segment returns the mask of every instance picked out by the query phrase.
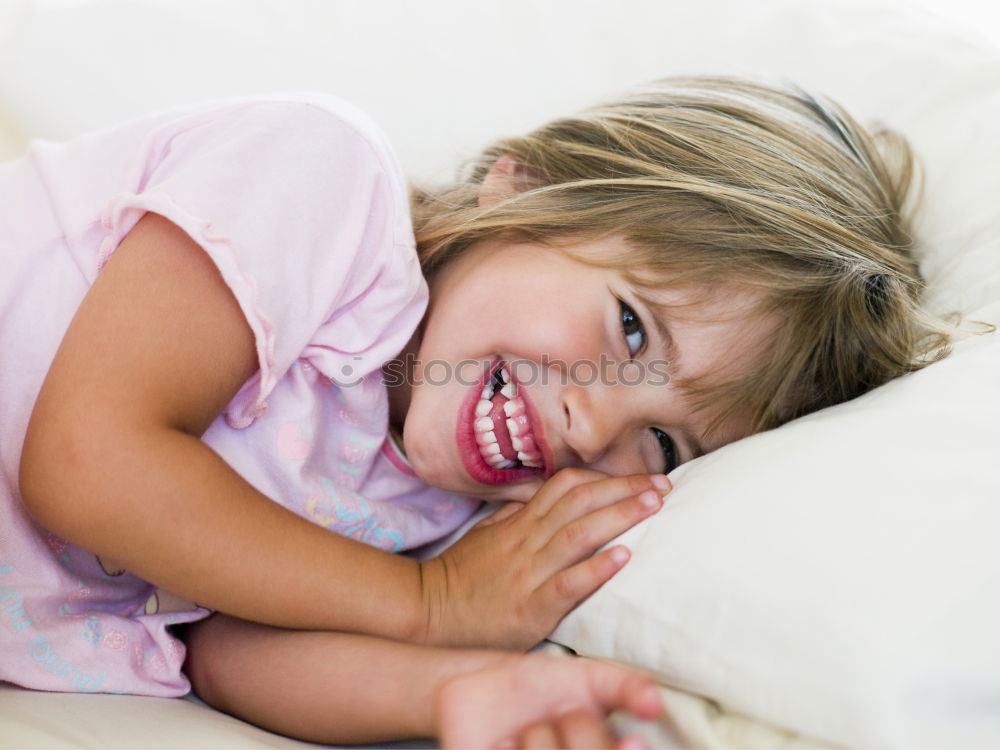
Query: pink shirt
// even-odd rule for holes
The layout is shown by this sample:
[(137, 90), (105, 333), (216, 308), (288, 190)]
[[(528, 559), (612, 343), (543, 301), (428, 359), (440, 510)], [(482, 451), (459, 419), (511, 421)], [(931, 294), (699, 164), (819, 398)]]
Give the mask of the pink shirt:
[(119, 243), (145, 212), (161, 214), (185, 230), (209, 255), (236, 298), (255, 337), (259, 368), (202, 438), (256, 488), (298, 514), (331, 530), (393, 552), (412, 550), (446, 535), (471, 517), (479, 502), (428, 486), (414, 474), (387, 435), (388, 402), (379, 367), (402, 349), (424, 313), (428, 294), (414, 250), (405, 181), (385, 139), (364, 115), (340, 100), (319, 94), (223, 102), (151, 117), (65, 143), (35, 143), (24, 158), (0, 165), (0, 409), (0, 680), (52, 691), (123, 692), (174, 697), (190, 689), (180, 669), (185, 647), (168, 632), (168, 625), (200, 619), (208, 614), (36, 526), (25, 514), (18, 495), (18, 465), (26, 426), (41, 383), (76, 308)]

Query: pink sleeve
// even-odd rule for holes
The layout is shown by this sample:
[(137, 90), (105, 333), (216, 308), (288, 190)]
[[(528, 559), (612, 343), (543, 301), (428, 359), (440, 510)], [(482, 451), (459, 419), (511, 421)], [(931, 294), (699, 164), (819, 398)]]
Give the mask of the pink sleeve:
[(145, 211), (163, 215), (190, 235), (209, 255), (236, 298), (255, 337), (260, 369), (227, 407), (225, 415), (231, 427), (247, 427), (266, 407), (267, 396), (296, 359), (307, 358), (330, 378), (347, 368), (363, 375), (400, 351), (423, 313), (427, 291), (415, 256), (402, 175), (377, 132), (367, 132), (367, 122), (345, 106), (347, 118), (311, 103), (279, 100), (232, 104), (221, 109), (176, 120), (165, 126), (177, 132), (151, 136), (146, 173), (138, 189), (115, 196), (107, 206), (103, 218), (108, 234), (101, 248), (101, 266)]

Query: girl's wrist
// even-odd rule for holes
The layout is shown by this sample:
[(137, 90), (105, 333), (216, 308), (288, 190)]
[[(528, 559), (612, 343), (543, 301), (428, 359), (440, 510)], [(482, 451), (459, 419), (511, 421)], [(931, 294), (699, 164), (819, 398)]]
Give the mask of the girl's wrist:
[(412, 629), (412, 642), (429, 646), (450, 646), (457, 645), (444, 635), (445, 604), (447, 587), (447, 572), (443, 561), (437, 557), (424, 560), (419, 563), (419, 597), (417, 609), (417, 616)]
[(518, 659), (524, 655), (492, 650), (461, 650), (435, 649), (452, 657), (437, 660), (437, 667), (427, 683), (429, 690), (426, 700), (418, 702), (430, 709), (415, 712), (415, 720), (421, 722), (421, 733), (414, 736), (425, 736), (441, 741), (445, 710), (444, 702), (447, 688), (453, 681), (506, 661)]

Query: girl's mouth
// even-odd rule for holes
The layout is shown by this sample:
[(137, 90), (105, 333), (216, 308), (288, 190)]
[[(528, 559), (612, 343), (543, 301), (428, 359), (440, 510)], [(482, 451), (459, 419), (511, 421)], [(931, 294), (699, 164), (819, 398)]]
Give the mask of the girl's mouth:
[(460, 412), (457, 434), (460, 451), (465, 468), (476, 481), (487, 484), (502, 484), (533, 476), (546, 476), (544, 452), (539, 425), (532, 417), (532, 410), (518, 390), (507, 365), (498, 359), (487, 371), (481, 381), (468, 396)]

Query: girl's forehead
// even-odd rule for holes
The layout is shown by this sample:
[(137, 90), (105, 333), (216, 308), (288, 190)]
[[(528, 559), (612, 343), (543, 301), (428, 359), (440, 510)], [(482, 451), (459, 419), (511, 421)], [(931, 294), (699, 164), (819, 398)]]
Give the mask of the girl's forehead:
[(747, 321), (765, 313), (765, 296), (758, 292), (735, 283), (709, 282), (705, 283), (687, 283), (682, 286), (665, 286), (653, 288), (646, 286), (635, 286), (636, 294), (653, 307), (672, 319), (684, 321), (690, 324), (716, 324)]
[(783, 320), (779, 314), (768, 311), (759, 292), (733, 283), (713, 288), (670, 287), (658, 289), (644, 288), (635, 292), (649, 311), (649, 327), (654, 327), (670, 352), (662, 352), (670, 361), (671, 376), (679, 381), (697, 380), (700, 385), (710, 385), (737, 380), (761, 368), (770, 355), (773, 340)]
[(695, 319), (700, 315), (706, 320), (717, 320), (729, 314), (738, 315), (747, 314), (754, 310), (761, 298), (748, 284), (742, 284), (728, 272), (723, 264), (708, 270), (699, 268), (696, 281), (690, 265), (679, 261), (664, 262), (665, 249), (639, 250), (619, 232), (594, 238), (573, 236), (565, 236), (544, 245), (545, 249), (559, 253), (569, 260), (594, 269), (599, 269), (617, 274), (640, 296), (651, 304), (671, 309), (673, 315), (684, 315)]
[(549, 242), (548, 246), (565, 254), (576, 261), (601, 267), (608, 267), (626, 269), (636, 261), (636, 254), (623, 235), (618, 233), (597, 236), (575, 235), (564, 235)]
[(677, 348), (696, 345), (701, 355), (697, 360), (703, 362), (712, 355), (735, 354), (748, 346), (754, 347), (774, 331), (779, 317), (765, 312), (761, 293), (735, 279), (720, 275), (717, 279), (697, 282), (679, 282), (670, 273), (643, 267), (639, 256), (620, 233), (594, 238), (565, 238), (551, 247), (574, 261), (595, 270), (616, 277), (647, 309), (652, 318), (648, 323)]

